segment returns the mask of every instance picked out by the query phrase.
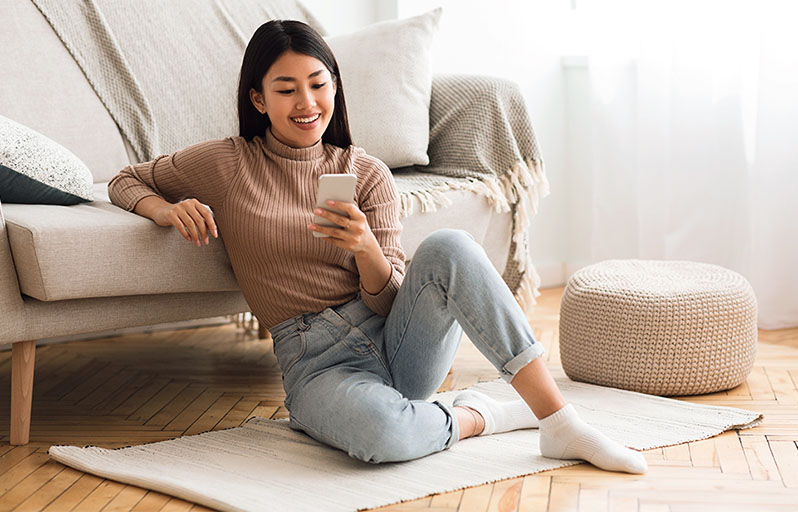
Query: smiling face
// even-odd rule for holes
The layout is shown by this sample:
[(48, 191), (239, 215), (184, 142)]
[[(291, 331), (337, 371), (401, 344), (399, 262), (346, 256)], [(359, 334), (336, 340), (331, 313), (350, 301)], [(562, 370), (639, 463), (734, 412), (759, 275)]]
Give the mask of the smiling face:
[(333, 115), (336, 86), (327, 67), (317, 58), (289, 50), (282, 54), (271, 66), (262, 79), (263, 95), (250, 88), (250, 98), (256, 109), (269, 116), (273, 135), (281, 142), (292, 147), (299, 148), (311, 146), (320, 140)]

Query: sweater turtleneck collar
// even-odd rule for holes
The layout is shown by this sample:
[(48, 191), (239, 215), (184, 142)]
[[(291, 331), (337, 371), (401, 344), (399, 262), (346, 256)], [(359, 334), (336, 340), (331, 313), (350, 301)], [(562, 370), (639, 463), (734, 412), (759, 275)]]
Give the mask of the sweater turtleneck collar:
[(300, 148), (295, 148), (285, 144), (278, 140), (272, 133), (270, 127), (267, 128), (264, 140), (266, 149), (281, 157), (291, 160), (300, 161), (310, 161), (315, 160), (323, 156), (324, 152), (323, 143), (321, 139), (311, 146)]

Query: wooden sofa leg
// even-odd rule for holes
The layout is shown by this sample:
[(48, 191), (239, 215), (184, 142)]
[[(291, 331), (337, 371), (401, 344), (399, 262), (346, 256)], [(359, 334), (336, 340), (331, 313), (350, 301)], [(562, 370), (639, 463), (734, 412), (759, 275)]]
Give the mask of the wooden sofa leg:
[(10, 445), (26, 445), (29, 441), (30, 426), (32, 403), (35, 354), (35, 340), (12, 343), (12, 376), (10, 430)]

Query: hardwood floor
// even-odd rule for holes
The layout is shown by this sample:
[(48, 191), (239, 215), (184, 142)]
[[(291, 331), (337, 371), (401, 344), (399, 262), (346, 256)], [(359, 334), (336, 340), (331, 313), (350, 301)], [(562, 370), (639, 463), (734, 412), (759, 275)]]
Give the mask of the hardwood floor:
[[(169, 496), (85, 474), (48, 459), (47, 450), (53, 444), (93, 445), (116, 448), (237, 426), (252, 416), (287, 418), (279, 370), (270, 343), (231, 324), (43, 346), (37, 349), (30, 444), (19, 447), (9, 446), (10, 351), (0, 353), (0, 461), (0, 510), (92, 510), (179, 511), (208, 509)], [(726, 392), (678, 399), (762, 411), (766, 417), (761, 425), (752, 429), (728, 432), (710, 439), (646, 452), (650, 472), (643, 476), (605, 472), (584, 464), (498, 482), (377, 509), (388, 511), (419, 509), (471, 511), (637, 511), (644, 512), (798, 510), (798, 329), (761, 331), (755, 367), (745, 384)], [(563, 288), (544, 290), (536, 309), (530, 316), (537, 339), (545, 345), (547, 362), (553, 374), (562, 375), (557, 344), (559, 306)], [(456, 389), (497, 378), (498, 373), (467, 339), (463, 340), (452, 370), (440, 390)]]

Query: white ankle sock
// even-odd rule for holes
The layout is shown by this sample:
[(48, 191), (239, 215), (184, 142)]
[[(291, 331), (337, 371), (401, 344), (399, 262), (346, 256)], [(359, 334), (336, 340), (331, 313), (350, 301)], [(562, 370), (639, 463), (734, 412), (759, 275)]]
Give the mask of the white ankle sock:
[(644, 456), (640, 453), (625, 447), (611, 439), (581, 419), (572, 404), (568, 404), (560, 410), (540, 420), (540, 451), (546, 457), (560, 459), (583, 459), (602, 469), (613, 471), (620, 471), (640, 474), (645, 473), (648, 467)]
[(522, 399), (500, 402), (485, 394), (474, 390), (466, 390), (459, 393), (453, 401), (453, 406), (473, 408), (484, 418), (485, 428), (479, 435), (486, 435), (520, 429), (538, 428), (538, 421), (529, 407)]

